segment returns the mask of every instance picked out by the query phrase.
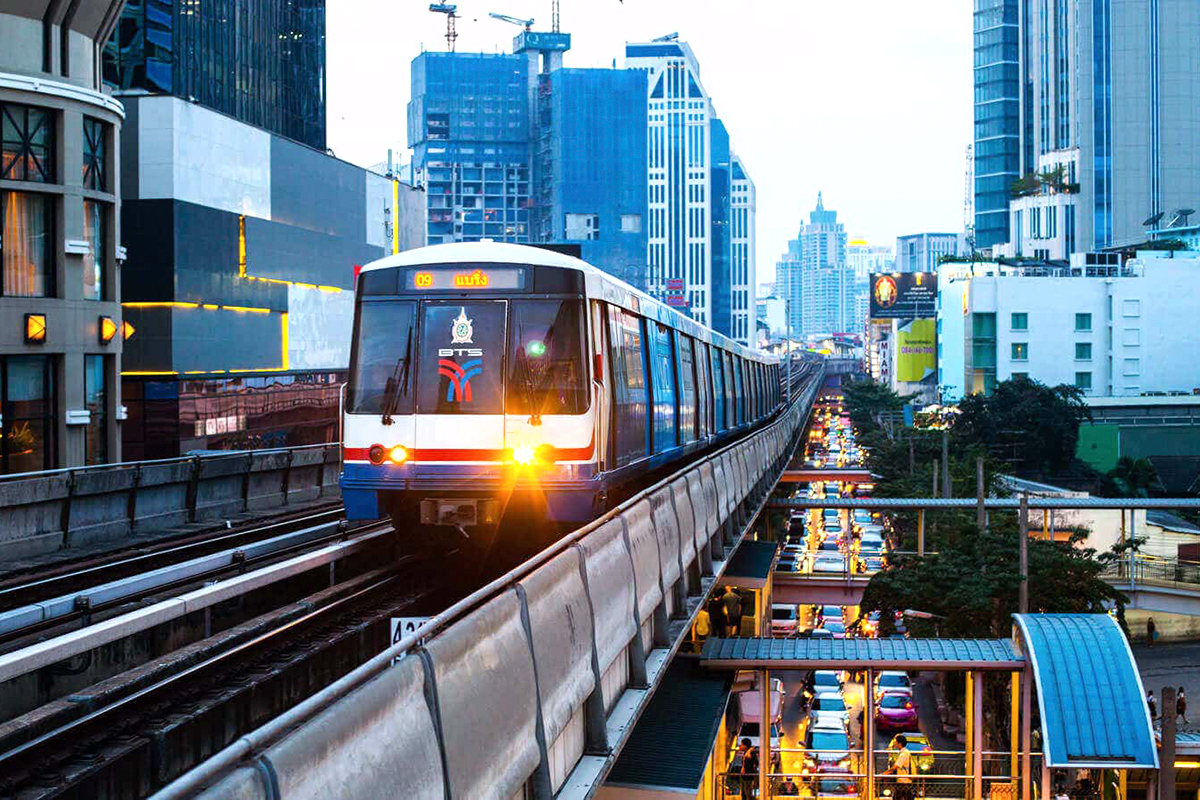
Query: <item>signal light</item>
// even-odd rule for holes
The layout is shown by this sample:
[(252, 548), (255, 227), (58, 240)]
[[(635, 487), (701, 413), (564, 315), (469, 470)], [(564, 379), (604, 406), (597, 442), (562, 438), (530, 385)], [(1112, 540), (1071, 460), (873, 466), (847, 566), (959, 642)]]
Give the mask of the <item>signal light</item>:
[(386, 455), (386, 449), (380, 444), (373, 444), (368, 451), (368, 457), (370, 462), (375, 465), (379, 465), (384, 462)]
[(389, 452), (389, 457), (391, 461), (399, 465), (408, 459), (408, 452), (403, 446), (395, 445)]
[(552, 464), (556, 461), (556, 449), (551, 444), (540, 444), (534, 451), (536, 459), (541, 463)]
[(509, 451), (509, 460), (519, 466), (550, 465), (556, 462), (556, 449), (550, 444), (544, 443), (540, 445), (521, 444), (516, 446)]

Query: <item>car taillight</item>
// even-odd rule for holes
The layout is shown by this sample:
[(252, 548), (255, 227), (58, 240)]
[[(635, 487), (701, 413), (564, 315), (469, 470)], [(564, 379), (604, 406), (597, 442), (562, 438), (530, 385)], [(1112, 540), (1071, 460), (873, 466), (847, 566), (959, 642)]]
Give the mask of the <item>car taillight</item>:
[(913, 704), (910, 702), (905, 704), (905, 708), (910, 710), (913, 708)]

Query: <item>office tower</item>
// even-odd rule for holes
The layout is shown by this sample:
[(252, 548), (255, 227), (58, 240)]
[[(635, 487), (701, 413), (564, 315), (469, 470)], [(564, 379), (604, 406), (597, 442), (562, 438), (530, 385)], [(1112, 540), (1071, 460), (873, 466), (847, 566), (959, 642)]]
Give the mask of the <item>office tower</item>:
[(325, 0), (228, 0), (219, 3), (194, 0), (128, 0), (104, 52), (103, 65), (104, 81), (118, 90), (139, 90), (154, 94), (170, 94), (224, 113), (241, 121), (322, 150), (326, 149), (325, 100)]
[(648, 145), (649, 232), (648, 239), (649, 292), (687, 311), (694, 318), (744, 342), (752, 336), (751, 319), (754, 302), (754, 189), (743, 163), (737, 157), (700, 78), (699, 64), (690, 46), (669, 36), (658, 41), (626, 45), (626, 67), (646, 73)]
[(936, 272), (940, 258), (961, 255), (964, 250), (964, 238), (962, 234), (952, 233), (919, 233), (896, 237), (894, 264), (891, 271), (900, 272)]
[(855, 275), (846, 262), (847, 240), (843, 225), (837, 221), (837, 212), (825, 209), (822, 196), (819, 192), (816, 207), (809, 215), (809, 222), (802, 226), (798, 238), (789, 242), (788, 249), (776, 266), (776, 293), (786, 299), (788, 316), (794, 336), (805, 337), (850, 331), (855, 322)]
[(974, 15), (974, 218), (976, 247), (983, 248), (1008, 241), (1008, 204), (1010, 187), (1020, 176), (1020, 159), (1021, 121), (1019, 0), (976, 0)]

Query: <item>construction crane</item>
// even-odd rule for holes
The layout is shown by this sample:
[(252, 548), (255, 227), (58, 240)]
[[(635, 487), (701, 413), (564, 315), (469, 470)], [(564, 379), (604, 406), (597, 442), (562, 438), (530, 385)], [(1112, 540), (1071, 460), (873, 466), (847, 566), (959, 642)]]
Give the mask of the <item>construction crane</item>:
[(429, 7), (429, 11), (446, 15), (447, 31), (445, 35), (449, 52), (455, 52), (455, 43), (457, 36), (455, 22), (458, 17), (457, 12), (457, 6), (453, 4), (439, 3), (432, 3)]
[(525, 31), (530, 31), (535, 19), (522, 19), (507, 15), (494, 12), (489, 12), (489, 16), (496, 19), (516, 25), (523, 26)]

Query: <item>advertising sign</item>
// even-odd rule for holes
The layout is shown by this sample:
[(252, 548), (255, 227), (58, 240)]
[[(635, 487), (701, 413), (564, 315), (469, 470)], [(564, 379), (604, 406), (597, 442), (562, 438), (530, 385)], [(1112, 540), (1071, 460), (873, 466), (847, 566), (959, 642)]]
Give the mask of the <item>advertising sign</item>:
[(896, 380), (900, 382), (919, 382), (936, 373), (937, 366), (936, 349), (936, 320), (932, 318), (922, 318), (909, 321), (898, 326), (896, 348)]
[(909, 273), (872, 273), (871, 279), (870, 317), (874, 319), (912, 319), (936, 317), (937, 274), (930, 272)]
[(689, 307), (689, 301), (683, 295), (667, 295), (665, 301), (668, 306), (677, 307)]
[(680, 291), (684, 290), (684, 279), (666, 279), (665, 283), (668, 290), (676, 290)]

